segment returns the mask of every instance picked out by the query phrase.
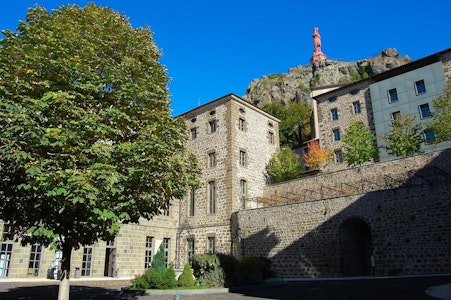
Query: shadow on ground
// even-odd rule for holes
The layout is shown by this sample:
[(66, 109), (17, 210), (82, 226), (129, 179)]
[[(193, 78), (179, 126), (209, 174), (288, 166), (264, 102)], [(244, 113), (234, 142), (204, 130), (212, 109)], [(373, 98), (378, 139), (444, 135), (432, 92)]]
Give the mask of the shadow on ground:
[(445, 276), (411, 277), (387, 278), (344, 279), (330, 280), (322, 280), (290, 281), (282, 285), (230, 289), (230, 293), (240, 294), (247, 297), (251, 297), (259, 299), (269, 299), (292, 300), (296, 299), (309, 300), (370, 300), (413, 300), (428, 300), (435, 299), (425, 294), (425, 290), (432, 286), (446, 284), (451, 282), (451, 275)]
[[(9, 289), (9, 290), (0, 292), (0, 299), (5, 300), (17, 300), (15, 299), (27, 300), (58, 299), (58, 285), (40, 285), (38, 286), (23, 286)], [(119, 295), (120, 291), (115, 288), (107, 288), (87, 286), (70, 286), (70, 300), (87, 300), (94, 299), (98, 300), (117, 299), (121, 298)], [(126, 299), (138, 299), (134, 295)]]

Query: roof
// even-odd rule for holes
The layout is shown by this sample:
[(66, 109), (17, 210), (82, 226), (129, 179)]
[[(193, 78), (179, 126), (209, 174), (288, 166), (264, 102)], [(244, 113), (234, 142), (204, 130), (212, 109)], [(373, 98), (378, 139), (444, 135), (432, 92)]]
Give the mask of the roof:
[(367, 82), (369, 84), (381, 81), (419, 68), (441, 61), (442, 57), (447, 54), (451, 54), (451, 48), (446, 49), (428, 56), (390, 70), (371, 76), (368, 78), (351, 83), (337, 88), (333, 90), (313, 97), (315, 100), (319, 97), (327, 97), (333, 95), (338, 92), (347, 89), (357, 86), (361, 85)]
[(176, 117), (184, 117), (185, 119), (189, 119), (197, 115), (204, 111), (210, 110), (213, 108), (232, 100), (237, 102), (246, 107), (256, 111), (261, 114), (271, 119), (276, 122), (280, 122), (280, 120), (274, 116), (264, 111), (258, 107), (252, 104), (240, 97), (239, 97), (232, 93), (230, 93), (219, 98), (197, 107), (193, 109), (179, 115)]

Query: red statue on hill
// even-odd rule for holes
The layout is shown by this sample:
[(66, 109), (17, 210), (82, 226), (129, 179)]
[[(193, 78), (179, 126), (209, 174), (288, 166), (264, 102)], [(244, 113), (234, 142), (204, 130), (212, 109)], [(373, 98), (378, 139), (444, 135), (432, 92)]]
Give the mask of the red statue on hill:
[(321, 37), (318, 31), (318, 29), (316, 26), (313, 31), (312, 37), (313, 37), (314, 50), (313, 55), (310, 60), (311, 65), (312, 64), (316, 61), (326, 60), (326, 56), (322, 53), (321, 48)]

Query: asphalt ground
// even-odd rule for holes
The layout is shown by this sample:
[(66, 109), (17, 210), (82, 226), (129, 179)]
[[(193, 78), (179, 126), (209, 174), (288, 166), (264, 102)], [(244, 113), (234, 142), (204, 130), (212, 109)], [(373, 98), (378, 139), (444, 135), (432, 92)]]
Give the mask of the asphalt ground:
[[(177, 293), (180, 300), (201, 300), (206, 299), (211, 300), (276, 299), (287, 300), (291, 299), (320, 300), (332, 299), (337, 300), (407, 300), (440, 299), (429, 296), (424, 292), (431, 287), (451, 283), (451, 274), (431, 276), (411, 277), (359, 278), (321, 279), (288, 281), (282, 284), (236, 288), (231, 288), (228, 292), (201, 294), (197, 291), (186, 292), (182, 291), (166, 291), (162, 294), (156, 294), (152, 290), (140, 295), (127, 295), (121, 292), (121, 288), (129, 285), (129, 280), (93, 280), (85, 281), (79, 280), (71, 281), (70, 300), (94, 299), (161, 300), (174, 300)], [(0, 299), (21, 299), (25, 300), (42, 299), (57, 299), (58, 291), (58, 281), (23, 281), (1, 280), (0, 285)]]

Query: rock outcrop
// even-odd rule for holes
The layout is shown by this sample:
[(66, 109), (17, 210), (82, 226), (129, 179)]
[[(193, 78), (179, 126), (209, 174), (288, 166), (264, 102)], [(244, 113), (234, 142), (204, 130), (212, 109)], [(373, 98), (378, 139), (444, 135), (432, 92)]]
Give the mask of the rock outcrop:
[(260, 79), (254, 79), (249, 85), (243, 98), (259, 107), (262, 107), (270, 102), (277, 101), (286, 104), (293, 101), (309, 101), (311, 88), (329, 85), (351, 83), (397, 67), (412, 62), (408, 56), (400, 56), (397, 50), (393, 48), (383, 50), (379, 55), (372, 58), (365, 59), (354, 62), (337, 61), (328, 59), (314, 62), (313, 64), (305, 66), (299, 66), (289, 69), (288, 73), (280, 74), (265, 75)]

